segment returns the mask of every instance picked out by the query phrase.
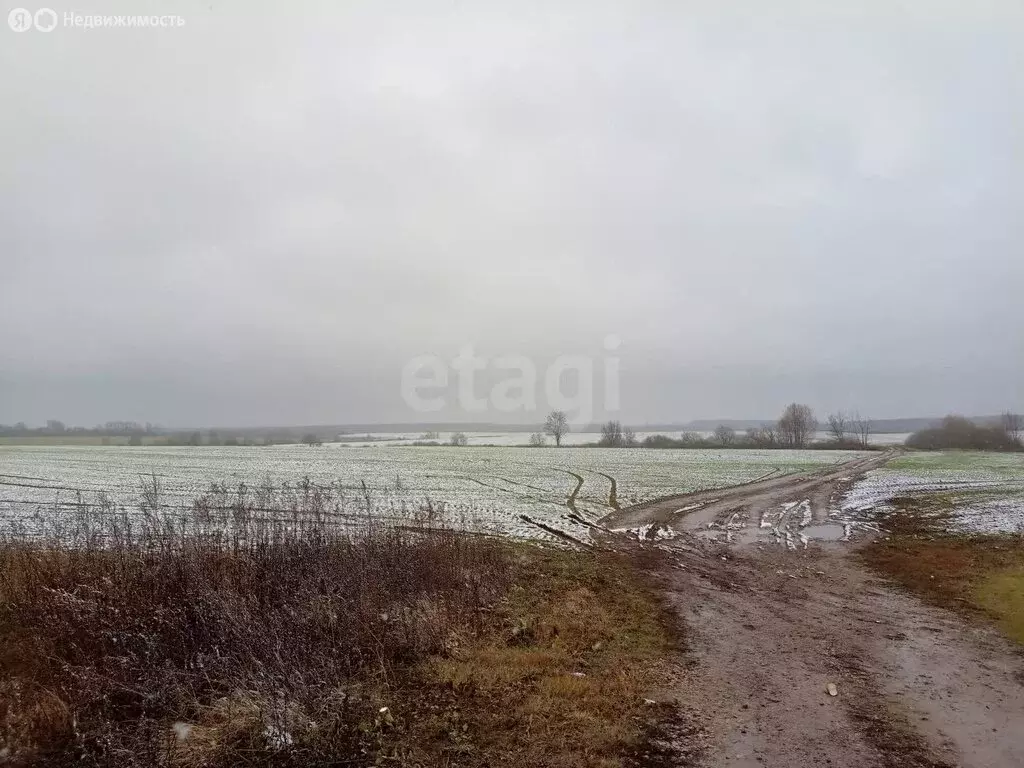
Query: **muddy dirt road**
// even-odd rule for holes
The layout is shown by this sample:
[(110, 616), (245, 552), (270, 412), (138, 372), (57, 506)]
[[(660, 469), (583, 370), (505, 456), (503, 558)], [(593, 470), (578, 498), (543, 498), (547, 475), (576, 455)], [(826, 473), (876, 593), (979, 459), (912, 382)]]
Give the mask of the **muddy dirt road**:
[(645, 537), (654, 538), (664, 530), (695, 533), (721, 532), (725, 541), (732, 542), (735, 537), (750, 542), (761, 533), (784, 540), (791, 548), (795, 547), (801, 532), (807, 538), (838, 539), (849, 533), (841, 522), (834, 522), (829, 514), (833, 501), (865, 472), (883, 465), (898, 452), (887, 451), (872, 456), (853, 459), (815, 472), (768, 476), (763, 479), (735, 486), (667, 497), (613, 512), (602, 519), (601, 524), (613, 529), (644, 529)]
[[(788, 768), (811, 766), (964, 766), (968, 768), (1007, 768), (1024, 765), (1024, 656), (989, 629), (968, 626), (959, 618), (894, 588), (860, 564), (854, 543), (798, 536), (815, 525), (829, 525), (829, 505), (856, 476), (887, 461), (887, 453), (808, 475), (773, 477), (742, 486), (670, 498), (613, 513), (602, 522), (612, 528), (638, 530), (667, 552), (661, 580), (671, 602), (686, 624), (691, 666), (667, 682), (656, 698), (679, 702), (684, 717), (703, 730), (707, 748), (695, 764), (691, 753), (667, 764)], [(672, 529), (675, 538), (663, 540), (657, 532)]]

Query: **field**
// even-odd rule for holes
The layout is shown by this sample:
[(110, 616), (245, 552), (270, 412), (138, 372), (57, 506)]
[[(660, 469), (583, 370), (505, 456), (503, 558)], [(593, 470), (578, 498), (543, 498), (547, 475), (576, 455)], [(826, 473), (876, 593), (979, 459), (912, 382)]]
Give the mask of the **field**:
[(734, 484), (775, 472), (790, 472), (825, 466), (857, 455), (849, 452), (805, 451), (474, 448), (388, 446), (367, 443), (360, 447), (323, 446), (226, 447), (0, 446), (0, 510), (5, 518), (22, 520), (43, 510), (58, 512), (74, 505), (80, 492), (89, 503), (106, 493), (115, 503), (132, 505), (155, 475), (160, 487), (160, 504), (170, 508), (184, 507), (213, 484), (257, 486), (294, 484), (307, 477), (316, 484), (331, 485), (353, 505), (380, 518), (408, 518), (409, 510), (431, 502), (452, 523), (465, 522), (488, 531), (518, 535), (538, 535), (538, 529), (518, 518), (521, 513), (548, 524), (566, 527), (567, 500), (579, 486), (573, 502), (580, 515), (598, 517), (614, 508), (660, 496)]
[[(0, 515), (37, 528), (35, 536), (0, 536), (0, 762), (18, 765), (168, 766), (447, 765), (469, 768), (506, 764), (611, 767), (628, 765), (670, 708), (654, 707), (646, 697), (660, 684), (676, 649), (677, 631), (639, 568), (645, 556), (545, 548), (429, 526), (416, 529), (364, 525), (371, 516), (433, 523), (415, 515), (429, 497), (457, 523), (461, 514), (503, 533), (538, 533), (539, 528), (515, 528), (522, 509), (551, 520), (567, 510), (566, 499), (577, 488), (580, 512), (610, 504), (613, 471), (640, 487), (639, 462), (664, 486), (763, 474), (765, 456), (711, 455), (687, 462), (643, 450), (367, 447), (360, 448), (287, 446), (265, 448), (0, 447)], [(193, 496), (216, 483), (257, 485), (254, 524), (234, 505), (211, 536), (193, 536), (199, 526), (173, 526), (175, 519), (206, 520), (210, 508), (189, 509)], [(293, 524), (298, 520), (324, 521), (345, 493), (351, 505), (370, 509), (351, 530)], [(789, 459), (793, 468), (823, 461), (822, 451)], [(123, 517), (103, 496), (129, 508), (134, 525), (117, 527)], [(59, 536), (45, 520), (64, 519), (75, 538)]]
[(890, 535), (873, 543), (862, 553), (869, 564), (925, 598), (956, 611), (985, 615), (996, 621), (1008, 637), (1024, 643), (1024, 538), (1009, 535), (1024, 532), (1024, 454), (964, 452), (926, 452), (905, 454), (864, 478), (845, 501), (848, 508), (869, 507)]
[(903, 497), (931, 497), (950, 511), (949, 525), (957, 531), (984, 533), (1015, 532), (1024, 529), (1024, 454), (968, 452), (914, 452), (905, 454), (888, 463), (884, 468), (872, 471), (856, 486), (843, 503), (844, 510), (852, 514), (888, 506), (891, 500)]
[[(660, 682), (675, 646), (674, 631), (638, 566), (655, 560), (615, 553), (554, 549), (434, 528), (425, 533), (375, 526), (356, 531), (285, 526), (234, 526), (227, 536), (195, 537), (187, 530), (142, 526), (100, 539), (34, 541), (0, 537), (0, 762), (7, 766), (169, 768), (446, 765), (473, 768), (507, 764), (617, 768), (642, 747), (661, 712), (644, 699)], [(315, 508), (319, 497), (310, 494), (303, 502)]]
[[(947, 533), (968, 526), (1009, 529), (1024, 507), (1024, 456), (940, 453), (402, 446), (365, 442), (317, 447), (0, 446), (0, 635), (2, 656), (0, 747), (32, 765), (448, 764), (474, 768), (495, 764), (621, 766), (650, 763), (650, 749), (667, 749), (664, 764), (686, 764), (721, 720), (729, 723), (728, 754), (750, 749), (749, 733), (766, 734), (755, 746), (768, 765), (844, 764), (851, 748), (885, 756), (886, 765), (944, 766), (964, 763), (930, 750), (931, 723), (945, 733), (972, 716), (1024, 756), (1024, 741), (1013, 735), (1023, 707), (1018, 680), (1002, 671), (1020, 666), (1016, 648), (970, 644), (975, 633), (881, 583), (848, 548), (811, 532), (844, 521), (887, 532), (857, 550), (874, 567), (935, 603), (997, 622), (1009, 637), (1024, 639), (1022, 537)], [(618, 509), (604, 524), (630, 531), (669, 522), (695, 538), (658, 537), (657, 547), (637, 547), (624, 535), (621, 552), (547, 548), (490, 537), (456, 535), (436, 521), (517, 537), (551, 538), (550, 528), (584, 539), (592, 521)], [(676, 644), (682, 640), (703, 649), (697, 675), (686, 676)], [(631, 507), (633, 503), (696, 490), (694, 496)], [(763, 666), (780, 647), (788, 648), (785, 664)], [(367, 521), (410, 522), (411, 527), (366, 525)], [(642, 572), (657, 572), (657, 594)]]
[[(371, 442), (380, 445), (394, 446), (407, 445), (428, 440), (447, 444), (454, 433), (447, 431), (431, 433), (429, 438), (424, 432), (374, 432), (339, 435), (335, 444), (355, 447)], [(0, 446), (30, 445), (35, 446), (77, 446), (81, 445), (108, 446), (128, 445), (128, 435), (104, 437), (69, 435), (41, 436), (0, 436)], [(530, 433), (526, 432), (464, 431), (469, 446), (529, 446)], [(579, 446), (597, 443), (601, 438), (600, 432), (571, 432), (563, 437), (563, 446)], [(879, 433), (871, 436), (871, 444), (878, 446), (903, 444), (909, 433)], [(640, 430), (635, 433), (636, 440), (641, 441), (648, 436), (659, 435), (678, 438), (684, 433), (676, 431), (649, 432)], [(142, 445), (163, 445), (166, 441), (166, 435), (142, 435)], [(830, 436), (824, 432), (818, 432), (814, 439), (818, 441), (828, 440)], [(713, 432), (695, 432), (702, 438), (713, 438)], [(232, 429), (225, 429), (220, 432), (223, 438), (233, 435)], [(262, 445), (262, 437), (255, 440)], [(192, 430), (181, 430), (186, 434)], [(546, 441), (550, 444), (552, 440), (548, 437)]]

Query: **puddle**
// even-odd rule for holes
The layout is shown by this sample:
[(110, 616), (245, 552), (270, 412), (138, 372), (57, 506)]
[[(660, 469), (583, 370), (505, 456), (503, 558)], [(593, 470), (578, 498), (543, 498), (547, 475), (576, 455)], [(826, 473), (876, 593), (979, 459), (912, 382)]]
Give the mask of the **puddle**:
[(757, 527), (747, 526), (732, 529), (712, 528), (694, 531), (694, 535), (708, 540), (739, 545), (747, 545), (771, 540), (790, 549), (805, 548), (812, 541), (837, 542), (846, 540), (847, 531), (843, 524), (833, 523), (823, 523), (806, 526), (798, 529)]
[(845, 530), (843, 525), (839, 524), (819, 524), (802, 527), (801, 531), (807, 538), (812, 540), (839, 541), (843, 539), (845, 535)]

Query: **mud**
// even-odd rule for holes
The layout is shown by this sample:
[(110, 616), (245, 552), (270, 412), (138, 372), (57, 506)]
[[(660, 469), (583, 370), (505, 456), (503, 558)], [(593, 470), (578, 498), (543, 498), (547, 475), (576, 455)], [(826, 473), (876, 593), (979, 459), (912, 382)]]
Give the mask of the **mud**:
[[(616, 512), (601, 521), (611, 528), (649, 531), (670, 526), (676, 538), (647, 542), (662, 551), (665, 560), (658, 573), (669, 602), (685, 622), (690, 664), (657, 695), (695, 717), (706, 742), (698, 762), (691, 752), (679, 755), (679, 765), (800, 767), (811, 766), (963, 766), (967, 768), (1007, 768), (1024, 765), (1024, 662), (1019, 649), (988, 628), (966, 625), (962, 619), (900, 591), (862, 566), (854, 544), (841, 542), (843, 526), (829, 522), (830, 504), (858, 475), (888, 460), (888, 453), (810, 475), (775, 477), (742, 486), (675, 497)], [(790, 546), (785, 534), (807, 537), (806, 545)]]

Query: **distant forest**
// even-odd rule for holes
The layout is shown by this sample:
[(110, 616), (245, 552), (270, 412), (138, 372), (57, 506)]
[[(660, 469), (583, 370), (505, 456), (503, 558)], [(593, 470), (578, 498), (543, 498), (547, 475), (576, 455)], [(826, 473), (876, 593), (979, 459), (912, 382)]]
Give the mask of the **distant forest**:
[[(32, 427), (23, 422), (10, 425), (0, 424), (0, 437), (11, 438), (62, 437), (76, 439), (96, 438), (98, 442), (169, 445), (258, 445), (327, 442), (335, 440), (340, 434), (371, 441), (369, 437), (359, 437), (375, 432), (435, 433), (440, 432), (533, 432), (537, 427), (532, 424), (520, 425), (485, 423), (420, 423), (304, 425), (292, 426), (171, 428), (147, 422), (125, 421), (111, 421), (91, 427), (70, 426), (59, 420), (48, 420), (45, 425)], [(770, 428), (777, 423), (773, 420), (704, 419), (681, 423), (647, 424), (632, 426), (636, 432), (713, 432), (724, 426), (738, 432)], [(908, 433), (937, 428), (943, 425), (942, 417), (934, 418), (870, 419), (870, 433)], [(1000, 416), (970, 417), (971, 422), (981, 427), (994, 427), (1000, 424)], [(601, 433), (607, 425), (596, 423), (582, 428), (574, 428), (575, 432)]]

